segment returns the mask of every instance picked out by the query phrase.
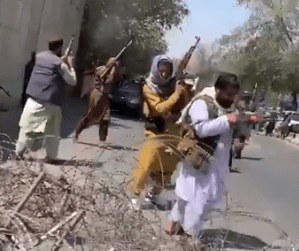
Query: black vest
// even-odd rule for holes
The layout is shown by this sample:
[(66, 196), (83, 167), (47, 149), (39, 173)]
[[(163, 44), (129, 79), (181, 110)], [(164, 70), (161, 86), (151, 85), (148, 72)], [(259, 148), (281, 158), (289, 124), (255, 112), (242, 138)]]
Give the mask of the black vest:
[[(181, 129), (180, 133), (182, 138), (178, 144), (177, 149), (188, 163), (192, 167), (198, 170), (207, 168), (209, 163), (213, 158), (214, 153), (217, 147), (219, 139), (220, 139), (220, 135), (212, 136), (213, 137), (200, 138), (197, 134), (193, 125), (191, 125), (192, 122), (190, 117), (188, 114), (188, 118), (185, 123), (181, 123)], [(208, 109), (210, 119), (216, 119), (218, 116), (218, 111), (219, 111), (217, 107), (214, 103), (213, 99), (205, 95), (197, 98), (206, 102)]]
[(29, 83), (28, 82), (27, 94), (34, 99), (39, 100), (43, 102), (48, 102), (56, 105), (61, 106), (64, 92), (64, 88), (66, 83), (62, 76), (63, 73), (61, 68), (62, 60), (57, 56), (50, 51), (45, 51), (38, 54), (37, 55), (36, 65), (34, 67)]

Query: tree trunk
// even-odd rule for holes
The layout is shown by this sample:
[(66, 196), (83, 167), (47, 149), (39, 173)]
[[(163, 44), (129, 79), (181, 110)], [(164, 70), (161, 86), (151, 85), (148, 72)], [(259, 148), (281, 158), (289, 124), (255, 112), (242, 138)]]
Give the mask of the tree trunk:
[(298, 109), (297, 94), (297, 92), (295, 91), (292, 92), (293, 102), (292, 100), (294, 109), (296, 112)]

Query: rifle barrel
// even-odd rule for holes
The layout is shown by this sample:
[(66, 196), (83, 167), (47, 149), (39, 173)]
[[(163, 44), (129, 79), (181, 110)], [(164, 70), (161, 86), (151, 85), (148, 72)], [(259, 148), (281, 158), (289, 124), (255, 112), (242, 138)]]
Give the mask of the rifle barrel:
[[(115, 61), (117, 61), (127, 48), (131, 45), (132, 41), (131, 39), (130, 41), (118, 54), (115, 59)], [(101, 76), (102, 79), (106, 76), (108, 72), (112, 69), (114, 65), (111, 65), (111, 66), (107, 68), (103, 74)]]
[(201, 38), (196, 36), (196, 41), (195, 45), (191, 46), (190, 48), (181, 61), (175, 74), (175, 79), (177, 80), (181, 79), (182, 76), (184, 71), (186, 68), (194, 51), (196, 48)]
[(120, 58), (120, 57), (127, 48), (131, 45), (132, 41), (132, 40), (127, 44), (128, 45), (124, 47), (119, 53), (116, 57), (116, 60)]
[(74, 41), (75, 35), (72, 35), (72, 37), (69, 43), (66, 51), (67, 55), (69, 55), (71, 50), (71, 47)]

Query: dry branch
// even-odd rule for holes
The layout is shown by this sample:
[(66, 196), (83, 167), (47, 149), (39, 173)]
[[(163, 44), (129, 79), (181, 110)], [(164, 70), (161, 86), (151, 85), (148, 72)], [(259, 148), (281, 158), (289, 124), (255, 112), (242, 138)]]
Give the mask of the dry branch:
[(63, 242), (63, 241), (69, 232), (73, 231), (74, 230), (76, 226), (84, 215), (85, 213), (86, 212), (82, 210), (76, 214), (76, 216), (73, 221), (70, 225), (68, 229), (63, 232), (61, 236), (57, 241), (56, 243), (55, 241), (54, 248), (53, 246), (52, 250), (56, 250), (55, 251), (59, 249), (59, 248)]
[(38, 177), (28, 192), (19, 203), (15, 209), (14, 211), (16, 212), (20, 212), (23, 208), (25, 204), (29, 199), (31, 196), (36, 190), (38, 186), (42, 180), (44, 178), (45, 174), (43, 171)]
[(45, 240), (48, 236), (51, 236), (64, 225), (66, 224), (74, 218), (78, 213), (79, 212), (75, 212), (69, 216), (64, 220), (62, 221), (51, 229), (44, 235), (40, 238), (41, 241)]

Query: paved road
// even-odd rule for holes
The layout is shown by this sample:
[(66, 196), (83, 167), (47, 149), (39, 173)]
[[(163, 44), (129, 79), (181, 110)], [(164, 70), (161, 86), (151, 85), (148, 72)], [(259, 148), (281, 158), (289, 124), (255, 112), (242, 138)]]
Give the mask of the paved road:
[(98, 126), (93, 126), (83, 131), (79, 137), (79, 141), (77, 144), (73, 143), (72, 137), (74, 136), (74, 132), (70, 133), (67, 138), (61, 139), (59, 153), (58, 157), (62, 159), (88, 159), (95, 162), (95, 168), (94, 172), (102, 178), (104, 178), (103, 172), (117, 174), (115, 179), (119, 182), (123, 181), (124, 176), (119, 173), (125, 172), (128, 180), (132, 170), (137, 164), (139, 149), (144, 141), (144, 127), (141, 121), (123, 118), (119, 118), (114, 116), (111, 120), (107, 141), (106, 143), (99, 143)]
[(229, 179), (228, 186), (229, 193), (244, 207), (267, 217), (279, 224), (280, 227), (286, 231), (293, 241), (299, 243), (299, 219), (298, 215), (299, 207), (299, 148), (291, 145), (278, 139), (264, 136), (256, 136), (251, 138), (249, 145), (245, 148), (242, 160), (234, 160), (233, 166), (237, 168), (241, 173), (233, 173)]
[[(281, 228), (284, 229), (295, 242), (299, 243), (299, 219), (298, 215), (299, 205), (299, 148), (293, 146), (285, 142), (274, 138), (262, 136), (256, 136), (251, 138), (249, 145), (244, 149), (242, 160), (234, 160), (233, 166), (238, 169), (240, 173), (233, 173), (229, 175), (228, 184), (228, 191), (237, 206), (241, 206), (245, 210), (254, 212), (267, 217), (278, 223)], [(104, 170), (107, 171), (116, 170), (129, 173), (137, 162), (138, 150), (144, 139), (143, 130), (143, 122), (117, 118), (112, 119), (108, 140), (113, 149), (102, 151), (104, 150), (96, 146), (98, 142), (98, 128), (94, 126), (83, 132), (80, 138), (81, 144), (73, 144), (72, 140), (68, 137), (73, 135), (72, 132), (77, 122), (73, 118), (77, 120), (80, 116), (69, 113), (66, 117), (66, 123), (63, 125), (72, 124), (72, 128), (63, 129), (64, 137), (61, 141), (59, 157), (67, 159), (76, 156), (78, 158), (99, 160), (100, 164), (99, 172)], [(16, 139), (17, 133), (17, 118), (15, 123), (4, 123), (4, 125), (13, 124), (15, 133), (11, 134), (6, 128), (1, 129)], [(254, 223), (252, 227), (258, 230), (259, 226)], [(11, 120), (9, 113), (5, 118)], [(118, 180), (122, 180), (121, 175)]]
[[(235, 202), (235, 205), (240, 206), (246, 211), (250, 211), (271, 219), (272, 221), (277, 223), (291, 238), (295, 243), (299, 243), (299, 219), (298, 215), (299, 205), (299, 148), (288, 143), (275, 138), (262, 136), (254, 136), (250, 140), (243, 153), (243, 158), (240, 160), (234, 159), (233, 166), (240, 172), (230, 174), (228, 180), (228, 192)], [(143, 142), (144, 138), (143, 133), (143, 123), (136, 121), (125, 120), (118, 118), (113, 118), (109, 137), (109, 141), (114, 145), (121, 145), (133, 148), (140, 148), (139, 142)], [(132, 159), (125, 164), (117, 165), (116, 169), (130, 173), (130, 171), (137, 162), (132, 157), (138, 157), (138, 152), (134, 151), (125, 151), (126, 159)], [(93, 127), (82, 134), (82, 140), (96, 142), (97, 128)], [(269, 231), (269, 240), (275, 239), (270, 230), (259, 226), (256, 222), (252, 222), (251, 232), (260, 230), (260, 232)], [(117, 153), (110, 152), (110, 155)]]

